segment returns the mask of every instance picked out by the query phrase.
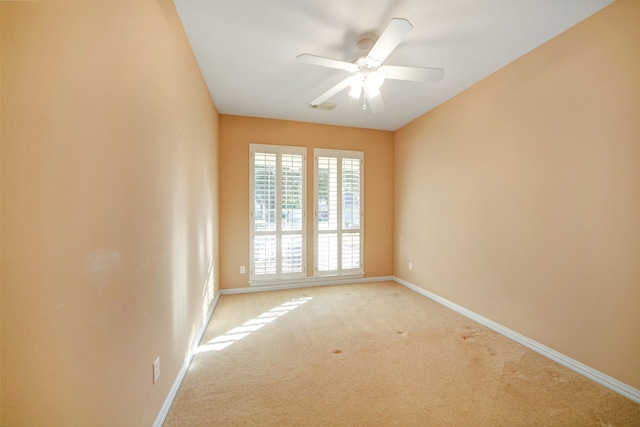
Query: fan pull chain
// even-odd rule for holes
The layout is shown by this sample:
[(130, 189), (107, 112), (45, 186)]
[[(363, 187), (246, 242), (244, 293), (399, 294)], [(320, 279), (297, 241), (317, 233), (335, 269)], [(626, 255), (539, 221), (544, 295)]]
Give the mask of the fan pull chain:
[(363, 96), (363, 108), (362, 106), (363, 111), (366, 111), (366, 96), (367, 95)]

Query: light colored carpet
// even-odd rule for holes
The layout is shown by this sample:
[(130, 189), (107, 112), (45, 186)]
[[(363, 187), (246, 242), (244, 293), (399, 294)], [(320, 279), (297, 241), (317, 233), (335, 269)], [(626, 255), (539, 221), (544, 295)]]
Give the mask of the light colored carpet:
[(394, 282), (384, 282), (222, 296), (167, 418), (164, 426), (278, 425), (283, 426), (337, 425), (388, 426), (640, 426), (640, 405), (613, 392)]

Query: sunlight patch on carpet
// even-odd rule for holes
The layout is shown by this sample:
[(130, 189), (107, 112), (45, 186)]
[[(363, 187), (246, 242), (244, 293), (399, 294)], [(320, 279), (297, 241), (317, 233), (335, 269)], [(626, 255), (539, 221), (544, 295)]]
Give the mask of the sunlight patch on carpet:
[(272, 322), (279, 318), (296, 309), (302, 305), (313, 299), (313, 297), (305, 297), (301, 298), (295, 298), (279, 306), (275, 307), (244, 323), (240, 326), (234, 328), (198, 347), (196, 353), (215, 351), (219, 351), (224, 349), (246, 337), (252, 333), (260, 329), (267, 324)]

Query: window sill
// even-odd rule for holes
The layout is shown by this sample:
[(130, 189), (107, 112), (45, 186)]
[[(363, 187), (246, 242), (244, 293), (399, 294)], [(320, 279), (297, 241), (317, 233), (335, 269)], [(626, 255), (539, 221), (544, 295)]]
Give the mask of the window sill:
[(248, 284), (252, 287), (287, 286), (292, 285), (299, 287), (300, 286), (309, 286), (335, 284), (340, 284), (349, 283), (356, 279), (360, 279), (364, 277), (365, 273), (357, 273), (357, 274), (321, 276), (313, 277), (306, 277), (294, 279), (259, 280), (250, 280)]

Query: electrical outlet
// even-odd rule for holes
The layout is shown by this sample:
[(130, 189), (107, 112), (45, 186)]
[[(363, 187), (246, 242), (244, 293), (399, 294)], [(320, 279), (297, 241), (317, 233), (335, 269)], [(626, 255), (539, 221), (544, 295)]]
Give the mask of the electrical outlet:
[(158, 380), (160, 375), (160, 360), (158, 356), (155, 361), (153, 363), (153, 381), (154, 385)]
[(412, 270), (413, 269), (413, 265), (412, 262), (409, 262), (408, 268), (410, 269), (408, 270)]
[(245, 266), (243, 265), (241, 266), (240, 267), (240, 274), (245, 274)]

